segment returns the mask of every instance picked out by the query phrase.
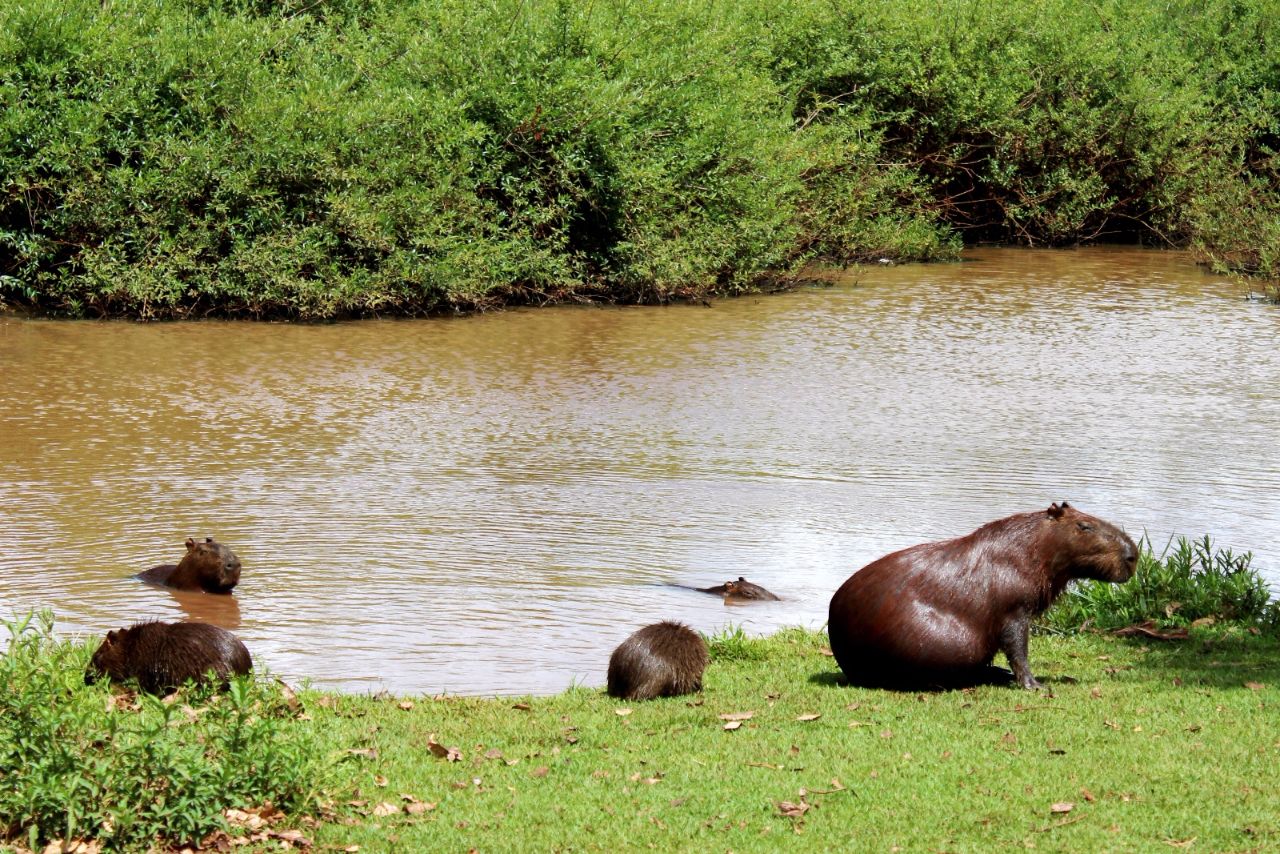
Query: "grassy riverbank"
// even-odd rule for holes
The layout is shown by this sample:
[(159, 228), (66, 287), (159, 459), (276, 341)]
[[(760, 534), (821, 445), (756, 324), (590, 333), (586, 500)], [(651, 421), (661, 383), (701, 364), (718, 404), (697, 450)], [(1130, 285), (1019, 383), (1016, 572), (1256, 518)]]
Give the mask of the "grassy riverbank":
[(28, 0), (0, 5), (0, 301), (53, 313), (155, 317), (221, 315), (307, 318), (464, 310), (506, 303), (588, 299), (653, 302), (782, 285), (808, 260), (952, 258), (962, 240), (994, 239), (1043, 245), (1112, 238), (1188, 247), (1225, 266), (1274, 277), (1280, 264), (1280, 195), (1275, 148), (1280, 135), (1280, 19), (1273, 0), (1218, 4), (1116, 0), (1084, 5), (1057, 0), (992, 7), (973, 0), (836, 4), (817, 1), (570, 4), (561, 0), (497, 0), (481, 3), (368, 0)]
[[(1280, 698), (1280, 609), (1245, 557), (1213, 549), (1206, 540), (1143, 556), (1125, 595), (1106, 599), (1090, 584), (1067, 594), (1031, 644), (1032, 665), (1047, 691), (994, 687), (932, 693), (902, 693), (845, 686), (821, 633), (795, 629), (757, 640), (734, 630), (709, 640), (712, 656), (701, 695), (625, 704), (588, 687), (540, 698), (375, 697), (292, 691), (271, 680), (241, 680), (222, 696), (188, 692), (166, 702), (82, 682), (91, 645), (56, 639), (48, 615), (9, 623), (9, 643), (0, 661), (0, 841), (39, 851), (49, 840), (95, 838), (110, 848), (142, 851), (158, 839), (277, 848), (307, 842), (329, 849), (389, 850), (638, 849), (767, 851), (848, 849), (981, 850), (1012, 845), (1067, 850), (1142, 850), (1167, 845), (1205, 850), (1258, 850), (1280, 845), (1280, 793), (1268, 782), (1280, 753), (1275, 717)], [(1081, 615), (1094, 626), (1136, 622), (1142, 631), (1128, 636), (1077, 631)]]
[[(1280, 845), (1280, 794), (1269, 781), (1280, 754), (1274, 720), (1280, 700), (1280, 644), (1273, 638), (1207, 628), (1181, 643), (1163, 643), (1092, 635), (1034, 638), (1031, 659), (1048, 692), (991, 687), (932, 694), (905, 694), (843, 686), (821, 634), (792, 630), (767, 639), (719, 638), (701, 695), (625, 704), (586, 687), (548, 698), (379, 698), (303, 693), (294, 712), (273, 688), (253, 718), (276, 731), (228, 769), (254, 768), (262, 750), (287, 752), (299, 762), (293, 778), (320, 783), (307, 801), (271, 801), (295, 811), (256, 827), (254, 799), (220, 802), (241, 807), (225, 839), (256, 837), (263, 848), (302, 837), (328, 850), (558, 850), (730, 850), (741, 851), (861, 849), (966, 850), (1032, 846), (1054, 850), (1138, 850), (1193, 845), (1195, 850), (1258, 850)], [(113, 711), (123, 730), (159, 726), (174, 742), (194, 742), (236, 702), (225, 697), (212, 707), (148, 704), (139, 712)], [(178, 830), (184, 777), (173, 777), (173, 789), (152, 791)], [(101, 717), (106, 691), (85, 688), (97, 713)], [(79, 816), (81, 832), (97, 826), (92, 812)], [(140, 814), (138, 821), (160, 821), (160, 810)], [(93, 762), (91, 752), (65, 761)], [(54, 825), (43, 838), (66, 832)]]

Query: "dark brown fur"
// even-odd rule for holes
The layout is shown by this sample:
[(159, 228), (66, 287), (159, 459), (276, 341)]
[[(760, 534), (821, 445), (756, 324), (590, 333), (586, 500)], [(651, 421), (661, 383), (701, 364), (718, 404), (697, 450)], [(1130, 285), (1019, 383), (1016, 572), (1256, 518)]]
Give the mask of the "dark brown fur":
[(700, 690), (702, 674), (708, 662), (708, 651), (705, 643), (695, 631), (680, 623), (664, 621), (643, 628), (634, 633), (615, 649), (610, 658), (607, 680), (609, 694), (623, 699), (641, 700), (692, 693)]
[(779, 597), (761, 586), (748, 581), (740, 576), (737, 581), (728, 581), (721, 585), (704, 588), (696, 588), (701, 592), (710, 593), (724, 596), (728, 598), (756, 600), (779, 600)]
[(1040, 687), (1026, 659), (1031, 618), (1045, 611), (1071, 579), (1086, 578), (1119, 583), (1132, 577), (1139, 552), (1132, 539), (1117, 527), (1076, 510), (1064, 502), (1045, 511), (1019, 514), (988, 523), (965, 537), (914, 546), (882, 557), (852, 575), (831, 599), (828, 627), (833, 654), (844, 673), (852, 682), (916, 687), (970, 684), (991, 678), (991, 661), (998, 650), (1005, 654), (1017, 682), (1029, 690)]
[(139, 573), (135, 577), (152, 584), (184, 590), (202, 590), (210, 593), (229, 594), (238, 583), (241, 570), (240, 560), (231, 549), (208, 537), (202, 544), (189, 537), (186, 541), (187, 552), (178, 565), (160, 565)]
[(167, 694), (189, 680), (204, 682), (212, 672), (219, 684), (225, 686), (229, 676), (247, 674), (252, 668), (251, 658), (244, 644), (230, 632), (210, 624), (185, 622), (174, 623), (146, 622), (122, 629), (110, 631), (93, 656), (85, 675), (86, 684), (104, 676), (117, 683), (136, 679), (141, 690), (155, 694)]

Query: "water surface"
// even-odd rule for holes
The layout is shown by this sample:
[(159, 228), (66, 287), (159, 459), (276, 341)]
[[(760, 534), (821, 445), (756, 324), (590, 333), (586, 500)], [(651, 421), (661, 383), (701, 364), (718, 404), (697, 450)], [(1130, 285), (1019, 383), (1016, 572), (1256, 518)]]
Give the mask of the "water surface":
[[(695, 306), (518, 310), (461, 319), (363, 322), (320, 326), (213, 322), (157, 324), (0, 320), (0, 615), (50, 605), (64, 635), (95, 635), (140, 619), (195, 617), (235, 628), (260, 662), (282, 677), (350, 691), (504, 694), (557, 692), (572, 683), (602, 685), (609, 651), (636, 627), (669, 617), (711, 632), (735, 623), (757, 633), (792, 624), (821, 627), (831, 593), (855, 569), (889, 550), (969, 531), (985, 521), (1066, 499), (1162, 546), (1171, 534), (1213, 534), (1218, 544), (1255, 552), (1255, 566), (1280, 581), (1280, 412), (1275, 353), (1280, 309), (1246, 301), (1239, 284), (1205, 274), (1181, 254), (1127, 249), (1051, 251), (978, 249), (959, 264), (875, 268), (847, 275), (830, 287)], [(245, 566), (234, 600), (148, 588), (128, 576), (153, 564), (177, 562), (186, 537), (213, 536), (234, 547)], [(712, 585), (742, 575), (785, 598), (741, 607), (671, 585)]]

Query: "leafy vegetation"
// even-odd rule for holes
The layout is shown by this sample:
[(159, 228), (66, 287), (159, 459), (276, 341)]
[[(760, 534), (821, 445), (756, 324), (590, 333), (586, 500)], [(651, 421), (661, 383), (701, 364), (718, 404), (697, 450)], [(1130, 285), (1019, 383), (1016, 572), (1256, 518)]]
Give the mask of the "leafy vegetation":
[(86, 687), (83, 674), (93, 649), (84, 644), (59, 641), (52, 635), (52, 615), (47, 612), (4, 623), (10, 637), (0, 663), (0, 841), (8, 838), (40, 851), (48, 840), (93, 838), (110, 849), (145, 850), (156, 840), (178, 844), (198, 842), (226, 825), (225, 810), (260, 810), (266, 803), (285, 810), (307, 811), (315, 798), (321, 771), (310, 728), (290, 721), (288, 703), (279, 686), (245, 677), (233, 680), (223, 696), (192, 688), (169, 702), (144, 694), (114, 695), (104, 682)]
[(1078, 582), (1068, 589), (1044, 618), (1047, 625), (1058, 630), (1089, 628), (1112, 630), (1145, 623), (1161, 628), (1184, 628), (1199, 621), (1222, 622), (1280, 635), (1280, 602), (1273, 599), (1268, 584), (1251, 565), (1251, 553), (1237, 554), (1228, 549), (1215, 549), (1208, 535), (1196, 541), (1181, 537), (1157, 557), (1144, 542), (1136, 572), (1127, 583), (1119, 585), (1093, 581)]
[(974, 0), (710, 3), (495, 0), (485, 3), (367, 0), (24, 0), (0, 5), (0, 299), (54, 313), (170, 317), (216, 314), (309, 318), (461, 310), (505, 303), (589, 299), (650, 302), (736, 292), (788, 280), (808, 260), (953, 258), (962, 238), (1053, 244), (1112, 238), (1188, 247), (1223, 267), (1276, 278), (1280, 255), (1280, 19), (1273, 0), (1045, 2), (992, 6)]

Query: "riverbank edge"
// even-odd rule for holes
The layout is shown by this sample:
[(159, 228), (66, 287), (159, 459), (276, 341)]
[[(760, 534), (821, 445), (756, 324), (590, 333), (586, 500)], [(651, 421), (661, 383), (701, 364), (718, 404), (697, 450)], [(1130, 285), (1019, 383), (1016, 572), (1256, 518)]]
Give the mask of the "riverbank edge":
[[(1280, 842), (1280, 793), (1258, 782), (1280, 754), (1272, 723), (1280, 692), (1280, 640), (1239, 627), (1205, 626), (1172, 643), (1096, 633), (1032, 637), (1031, 661), (1045, 691), (993, 686), (933, 693), (892, 692), (846, 686), (830, 656), (824, 632), (791, 628), (757, 639), (735, 630), (710, 638), (712, 660), (699, 694), (635, 703), (615, 700), (596, 687), (574, 686), (550, 697), (361, 695), (288, 688), (260, 673), (258, 711), (276, 730), (275, 741), (316, 761), (296, 771), (316, 775), (308, 795), (287, 813), (264, 803), (224, 803), (215, 829), (194, 842), (253, 850), (308, 845), (330, 850), (423, 846), (436, 850), (505, 850), (515, 839), (540, 850), (656, 846), (672, 850), (774, 850), (786, 838), (808, 850), (837, 845), (970, 848), (1026, 843), (1052, 830), (1054, 844), (1073, 849), (1140, 848), (1193, 837), (1212, 850)], [(168, 730), (196, 734), (205, 707), (181, 694), (171, 703), (142, 703), (100, 686), (80, 687), (95, 707), (125, 729), (161, 715)]]

